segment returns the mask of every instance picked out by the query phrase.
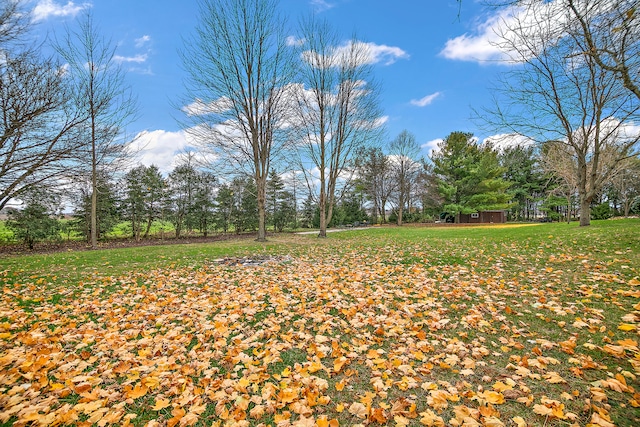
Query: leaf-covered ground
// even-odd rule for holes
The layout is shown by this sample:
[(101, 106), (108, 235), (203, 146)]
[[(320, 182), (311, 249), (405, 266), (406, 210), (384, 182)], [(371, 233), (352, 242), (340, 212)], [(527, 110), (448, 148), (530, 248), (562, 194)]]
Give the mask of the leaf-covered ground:
[(572, 241), (572, 237), (547, 235), (542, 225), (513, 240), (506, 232), (499, 238), (431, 238), (417, 229), (411, 237), (372, 229), (322, 244), (306, 243), (265, 264), (252, 266), (207, 262), (198, 267), (180, 267), (135, 272), (119, 276), (98, 275), (73, 284), (46, 275), (27, 277), (3, 271), (3, 297), (0, 303), (0, 421), (3, 425), (276, 426), (353, 426), (358, 425), (425, 426), (627, 426), (640, 425), (640, 290), (638, 250), (633, 239), (618, 243), (604, 232)]

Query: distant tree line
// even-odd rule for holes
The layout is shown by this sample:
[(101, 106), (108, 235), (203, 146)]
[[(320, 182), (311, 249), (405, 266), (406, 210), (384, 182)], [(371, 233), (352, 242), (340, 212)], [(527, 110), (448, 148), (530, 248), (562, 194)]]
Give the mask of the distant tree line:
[[(352, 167), (352, 176), (334, 206), (330, 227), (388, 223), (402, 224), (414, 222), (457, 221), (461, 214), (497, 209), (506, 210), (510, 221), (570, 221), (578, 216), (579, 200), (575, 185), (547, 167), (546, 162), (553, 162), (554, 141), (540, 147), (514, 143), (499, 149), (489, 143), (479, 144), (471, 133), (452, 132), (436, 148), (429, 159), (418, 157), (419, 147), (411, 132), (404, 131), (388, 144), (386, 152), (380, 147), (370, 147), (361, 152)], [(162, 237), (207, 236), (213, 233), (238, 233), (255, 232), (258, 226), (256, 185), (251, 176), (236, 176), (229, 181), (197, 167), (189, 155), (164, 178), (156, 166), (136, 166), (115, 182), (111, 176), (98, 175), (97, 236), (102, 239), (116, 227), (125, 224), (125, 237), (137, 240)], [(91, 197), (90, 187), (75, 190), (73, 219), (59, 222), (55, 215), (60, 212), (61, 199), (53, 193), (27, 192), (24, 209), (10, 210), (8, 224), (17, 238), (32, 246), (39, 240), (61, 237), (61, 231), (78, 233), (91, 242)], [(266, 226), (271, 233), (304, 229), (318, 229), (321, 221), (320, 207), (309, 190), (301, 191), (296, 175), (271, 169), (266, 185)], [(626, 161), (619, 174), (610, 177), (592, 202), (592, 218), (599, 219), (640, 213), (640, 159), (634, 156)], [(152, 225), (158, 221), (171, 227), (164, 235), (151, 235)]]

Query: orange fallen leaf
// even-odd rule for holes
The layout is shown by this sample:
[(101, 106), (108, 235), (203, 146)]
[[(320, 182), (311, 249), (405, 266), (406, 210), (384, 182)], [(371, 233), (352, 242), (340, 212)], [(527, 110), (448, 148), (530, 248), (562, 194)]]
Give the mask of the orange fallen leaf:
[(159, 411), (170, 406), (170, 401), (167, 399), (157, 398), (154, 405), (153, 404), (152, 409), (155, 411)]
[(139, 383), (138, 383), (128, 392), (126, 394), (127, 397), (135, 400), (146, 395), (148, 391), (148, 388), (143, 385)]

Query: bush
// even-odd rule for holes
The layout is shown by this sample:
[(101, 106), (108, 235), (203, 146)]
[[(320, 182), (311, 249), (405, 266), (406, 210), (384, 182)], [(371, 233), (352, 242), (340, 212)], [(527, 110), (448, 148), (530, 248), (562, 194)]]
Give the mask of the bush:
[(35, 201), (28, 204), (21, 210), (13, 209), (8, 212), (9, 219), (7, 220), (6, 225), (9, 229), (13, 231), (15, 238), (27, 244), (30, 249), (33, 249), (36, 242), (44, 240), (56, 239), (60, 239), (60, 228), (58, 220), (51, 217), (46, 206)]
[(591, 219), (595, 220), (610, 219), (613, 215), (612, 210), (608, 202), (597, 205), (591, 209)]

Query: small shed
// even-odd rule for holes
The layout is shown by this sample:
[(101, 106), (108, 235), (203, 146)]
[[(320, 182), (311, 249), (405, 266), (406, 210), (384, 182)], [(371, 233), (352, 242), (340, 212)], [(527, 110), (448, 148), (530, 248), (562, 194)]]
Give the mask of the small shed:
[(506, 223), (507, 219), (507, 214), (505, 210), (489, 210), (468, 214), (459, 214), (459, 223)]

